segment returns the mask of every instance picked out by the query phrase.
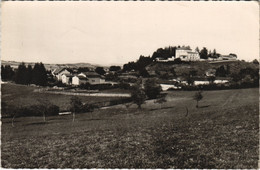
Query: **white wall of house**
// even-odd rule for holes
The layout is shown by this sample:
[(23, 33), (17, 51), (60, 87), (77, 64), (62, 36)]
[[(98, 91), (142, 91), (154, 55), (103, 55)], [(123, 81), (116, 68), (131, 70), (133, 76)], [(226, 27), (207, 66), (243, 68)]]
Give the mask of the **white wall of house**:
[(99, 77), (94, 77), (90, 78), (88, 77), (89, 80), (87, 81), (91, 84), (104, 84), (105, 83), (105, 79), (103, 79)]
[(70, 77), (69, 77), (64, 74), (61, 76), (62, 83), (66, 84), (70, 84)]
[(73, 77), (72, 78), (72, 85), (80, 85), (79, 82), (79, 77), (75, 76)]
[(199, 61), (200, 59), (199, 53), (197, 52), (193, 52), (189, 49), (176, 49), (176, 53), (175, 57), (176, 56), (175, 58), (179, 58), (183, 61)]
[(198, 52), (188, 52), (188, 57), (189, 61), (199, 61), (200, 60), (200, 56)]
[[(192, 50), (186, 49), (176, 49), (175, 58), (185, 58), (188, 56), (188, 52)], [(185, 55), (186, 57), (184, 57)]]

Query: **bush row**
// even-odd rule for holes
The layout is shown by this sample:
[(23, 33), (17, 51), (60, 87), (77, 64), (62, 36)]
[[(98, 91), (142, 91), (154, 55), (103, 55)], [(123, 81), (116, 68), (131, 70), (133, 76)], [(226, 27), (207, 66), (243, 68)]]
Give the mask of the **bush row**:
[(130, 84), (125, 82), (122, 82), (118, 84), (109, 84), (111, 83), (103, 84), (96, 84), (92, 85), (88, 83), (82, 84), (78, 87), (82, 89), (95, 90), (105, 90), (118, 88), (123, 89), (130, 89)]
[(30, 106), (26, 106), (11, 108), (4, 108), (6, 109), (2, 110), (3, 114), (4, 115), (8, 117), (16, 115), (14, 116), (18, 117), (35, 116), (43, 116), (41, 115), (45, 114), (45, 116), (49, 116), (58, 115), (59, 113), (59, 107), (55, 105), (47, 105), (49, 106), (43, 105), (32, 105)]

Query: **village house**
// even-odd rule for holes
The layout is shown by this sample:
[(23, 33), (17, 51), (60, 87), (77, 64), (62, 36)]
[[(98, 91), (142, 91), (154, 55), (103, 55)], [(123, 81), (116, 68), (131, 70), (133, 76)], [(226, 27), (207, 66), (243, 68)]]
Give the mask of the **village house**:
[(62, 75), (65, 74), (71, 74), (70, 70), (66, 68), (58, 68), (52, 71), (52, 75), (57, 78), (58, 81), (61, 81), (62, 79)]
[(72, 85), (76, 85), (76, 86), (87, 83), (88, 82), (88, 78), (81, 75), (80, 77), (80, 75), (76, 76), (76, 75), (72, 77)]
[(88, 79), (88, 83), (93, 84), (101, 84), (105, 83), (105, 79), (100, 75), (95, 72), (83, 72), (77, 75), (83, 77), (84, 77)]

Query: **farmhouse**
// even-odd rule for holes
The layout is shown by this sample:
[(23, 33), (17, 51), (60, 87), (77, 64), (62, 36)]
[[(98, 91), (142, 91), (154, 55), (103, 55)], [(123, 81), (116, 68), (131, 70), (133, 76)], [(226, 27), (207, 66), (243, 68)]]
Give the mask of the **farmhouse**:
[(58, 68), (52, 71), (53, 76), (54, 76), (58, 79), (56, 80), (60, 80), (58, 81), (62, 80), (62, 75), (65, 74), (71, 74), (71, 71), (69, 69), (65, 68)]
[(92, 84), (101, 84), (105, 83), (105, 79), (101, 76), (95, 72), (83, 72), (77, 75), (83, 77), (87, 78), (89, 83)]
[(183, 61), (198, 61), (200, 60), (200, 56), (198, 52), (192, 52), (192, 50), (190, 48), (186, 47), (180, 47), (182, 48), (177, 48), (176, 51), (175, 58), (179, 58)]
[(79, 76), (73, 76), (72, 79), (72, 85), (77, 85), (75, 86), (79, 85), (84, 84), (88, 82), (88, 78), (87, 78), (83, 76), (77, 75)]

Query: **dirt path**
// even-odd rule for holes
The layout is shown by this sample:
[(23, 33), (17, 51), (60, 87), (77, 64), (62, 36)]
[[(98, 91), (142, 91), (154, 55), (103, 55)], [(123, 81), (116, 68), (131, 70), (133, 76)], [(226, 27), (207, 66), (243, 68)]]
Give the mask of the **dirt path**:
[(234, 99), (235, 98), (239, 95), (239, 93), (234, 91), (234, 92), (231, 96), (230, 95), (224, 103), (223, 103), (222, 107), (226, 106), (228, 104), (232, 103), (232, 102)]
[(127, 93), (82, 93), (70, 92), (54, 91), (34, 91), (37, 92), (42, 93), (57, 94), (69, 95), (78, 96), (88, 96), (103, 97), (131, 97), (131, 95)]

